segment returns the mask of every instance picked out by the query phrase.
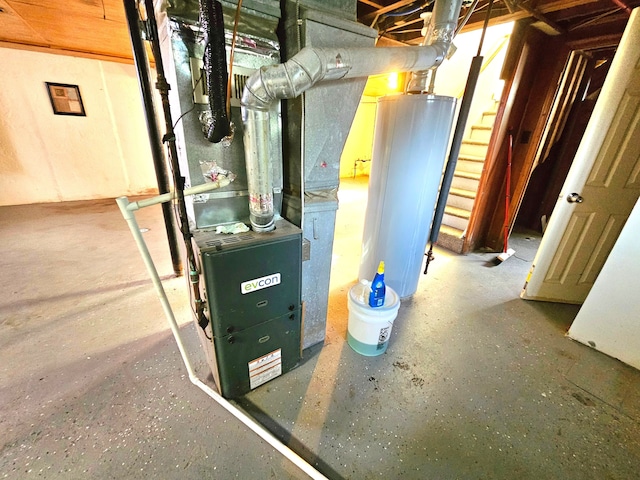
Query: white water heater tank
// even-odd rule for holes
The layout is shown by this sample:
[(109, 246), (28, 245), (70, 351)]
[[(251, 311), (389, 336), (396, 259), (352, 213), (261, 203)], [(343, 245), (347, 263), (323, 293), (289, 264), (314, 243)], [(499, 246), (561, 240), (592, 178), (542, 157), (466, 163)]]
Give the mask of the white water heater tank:
[(378, 101), (368, 198), (363, 236), (361, 261), (359, 278), (372, 279), (380, 261), (385, 261), (385, 282), (403, 298), (407, 298), (416, 292), (448, 148), (455, 111), (456, 98), (419, 93), (419, 95), (398, 95), (383, 97)]

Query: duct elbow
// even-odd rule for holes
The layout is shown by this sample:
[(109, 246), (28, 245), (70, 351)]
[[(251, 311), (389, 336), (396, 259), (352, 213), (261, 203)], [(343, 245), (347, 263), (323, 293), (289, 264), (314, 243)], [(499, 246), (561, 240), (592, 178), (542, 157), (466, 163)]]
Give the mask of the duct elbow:
[(269, 109), (273, 102), (279, 99), (295, 98), (326, 76), (326, 69), (320, 56), (315, 49), (306, 47), (285, 63), (263, 67), (248, 78), (242, 95), (241, 104), (243, 111), (247, 109), (264, 111)]
[(447, 58), (452, 42), (450, 41), (439, 41), (432, 45), (436, 52), (436, 56), (433, 68), (439, 67), (443, 62), (445, 58)]
[(451, 0), (444, 2), (440, 1), (435, 3), (434, 9), (430, 21), (429, 35), (425, 39), (429, 45), (433, 46), (437, 52), (437, 58), (434, 67), (438, 67), (448, 56), (451, 45), (456, 34), (457, 24), (457, 20), (460, 12), (462, 0)]
[(267, 111), (274, 100), (263, 80), (262, 74), (267, 67), (262, 67), (248, 78), (246, 81), (241, 98), (241, 107), (243, 114), (243, 122), (246, 122), (245, 113), (247, 109), (252, 110)]

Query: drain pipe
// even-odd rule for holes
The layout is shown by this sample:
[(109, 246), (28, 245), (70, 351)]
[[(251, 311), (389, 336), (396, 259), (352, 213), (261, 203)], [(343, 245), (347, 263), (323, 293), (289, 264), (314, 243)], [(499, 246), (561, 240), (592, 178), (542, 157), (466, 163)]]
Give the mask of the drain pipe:
[(245, 128), (244, 138), (246, 167), (248, 180), (250, 219), (253, 229), (258, 232), (273, 230), (274, 220), (269, 142), (270, 109), (276, 100), (295, 98), (317, 83), (323, 81), (363, 77), (395, 71), (423, 71), (440, 65), (448, 52), (455, 30), (462, 0), (440, 1), (435, 3), (432, 16), (434, 24), (433, 44), (413, 47), (327, 48), (305, 47), (285, 63), (263, 67), (247, 80), (241, 100), (242, 117)]
[[(162, 194), (170, 191), (170, 184), (165, 157), (163, 153), (162, 142), (157, 120), (155, 105), (148, 66), (148, 60), (140, 33), (138, 12), (134, 3), (125, 1), (124, 6), (129, 29), (130, 38), (135, 65), (139, 82), (139, 87), (142, 98), (155, 173), (159, 192)], [(168, 240), (170, 255), (172, 260), (174, 273), (178, 276), (183, 275), (183, 267), (176, 232), (176, 227), (173, 209), (170, 204), (162, 204), (162, 211)]]
[[(317, 480), (326, 480), (328, 479), (248, 415), (227, 400), (197, 377), (190, 360), (185, 346), (181, 336), (178, 324), (156, 268), (154, 264), (135, 217), (135, 211), (144, 207), (166, 202), (177, 197), (176, 191), (137, 202), (129, 202), (127, 197), (118, 197), (116, 201), (130, 229), (154, 286), (188, 374), (190, 381), (280, 453), (311, 478)], [(183, 190), (179, 195), (186, 196), (213, 190), (221, 185), (205, 184)]]

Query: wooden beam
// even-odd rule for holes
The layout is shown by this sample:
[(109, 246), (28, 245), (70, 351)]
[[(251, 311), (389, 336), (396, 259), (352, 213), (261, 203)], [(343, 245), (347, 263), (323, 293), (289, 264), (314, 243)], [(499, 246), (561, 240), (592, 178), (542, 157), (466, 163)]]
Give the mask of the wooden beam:
[(535, 18), (540, 21), (544, 23), (560, 34), (566, 33), (564, 29), (541, 13), (536, 9), (523, 4), (518, 1), (513, 1), (514, 5), (528, 13)]
[(566, 42), (568, 47), (574, 50), (587, 50), (595, 48), (601, 48), (616, 47), (619, 45), (622, 35), (621, 31), (620, 33), (605, 34), (594, 37), (593, 36), (577, 39), (570, 39)]
[[(567, 10), (573, 8), (589, 6), (598, 6), (601, 0), (549, 0), (545, 2), (539, 2), (534, 9), (540, 14), (544, 15)], [(490, 25), (520, 20), (526, 18), (532, 17), (532, 14), (522, 9), (517, 9), (511, 12), (499, 2), (494, 8), (494, 16), (490, 21)], [(461, 31), (464, 32), (478, 29), (484, 21), (485, 14), (481, 11), (473, 14), (469, 21)], [(512, 0), (509, 2), (512, 7), (516, 5), (521, 6), (521, 2), (516, 0)], [(496, 15), (495, 12), (503, 12)]]
[(360, 3), (373, 7), (373, 8), (380, 9), (384, 8), (383, 6), (377, 3), (370, 0), (358, 0), (358, 3)]
[[(423, 23), (424, 21), (423, 19), (419, 18), (413, 20), (404, 22), (400, 22), (397, 24), (384, 30), (386, 31), (384, 32), (391, 32), (408, 26), (417, 23)], [(397, 32), (400, 33), (402, 32)]]
[(576, 7), (581, 7), (590, 4), (598, 4), (600, 0), (551, 0), (546, 2), (542, 2), (536, 5), (536, 10), (544, 14), (555, 12), (560, 10), (564, 10)]
[(372, 26), (376, 22), (379, 17), (384, 14), (402, 7), (406, 6), (415, 2), (415, 0), (401, 0), (385, 7), (381, 8), (374, 12), (366, 15), (361, 19), (362, 23), (367, 22), (371, 19), (373, 19)]

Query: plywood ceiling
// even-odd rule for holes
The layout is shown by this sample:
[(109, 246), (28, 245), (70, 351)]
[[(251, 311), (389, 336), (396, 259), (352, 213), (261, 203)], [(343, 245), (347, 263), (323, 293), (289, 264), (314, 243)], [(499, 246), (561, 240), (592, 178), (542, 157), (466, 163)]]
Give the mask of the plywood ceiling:
[(79, 54), (91, 54), (119, 59), (131, 59), (132, 55), (122, 0), (0, 0), (0, 41), (6, 46), (13, 46), (19, 48), (43, 48), (60, 53)]
[[(122, 0), (0, 0), (0, 46), (30, 49), (42, 49), (52, 52), (77, 55), (106, 57), (114, 60), (131, 61), (132, 56), (126, 19)], [(544, 29), (545, 24), (555, 26), (568, 36), (580, 37), (587, 35), (620, 35), (628, 17), (624, 7), (631, 8), (640, 5), (640, 0), (496, 0), (493, 6), (492, 23), (529, 17), (541, 24)], [(427, 0), (359, 0), (358, 5), (358, 17), (360, 22), (378, 29), (380, 36), (390, 41), (410, 44), (420, 42), (421, 12), (431, 10), (433, 1)], [(477, 28), (485, 18), (488, 0), (480, 0), (466, 28)]]

